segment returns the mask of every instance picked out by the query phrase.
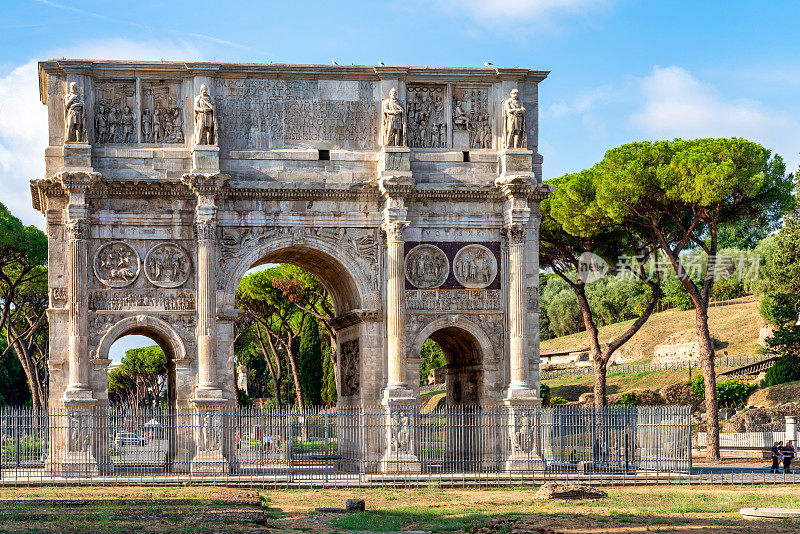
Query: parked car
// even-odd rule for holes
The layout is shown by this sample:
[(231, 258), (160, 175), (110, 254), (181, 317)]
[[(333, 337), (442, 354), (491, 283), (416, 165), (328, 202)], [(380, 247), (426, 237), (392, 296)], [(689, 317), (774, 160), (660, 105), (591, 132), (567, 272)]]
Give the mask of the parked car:
[(119, 432), (116, 437), (114, 441), (115, 445), (119, 447), (127, 445), (131, 445), (144, 446), (147, 442), (146, 438), (142, 436), (135, 432), (130, 432), (127, 431), (123, 432)]

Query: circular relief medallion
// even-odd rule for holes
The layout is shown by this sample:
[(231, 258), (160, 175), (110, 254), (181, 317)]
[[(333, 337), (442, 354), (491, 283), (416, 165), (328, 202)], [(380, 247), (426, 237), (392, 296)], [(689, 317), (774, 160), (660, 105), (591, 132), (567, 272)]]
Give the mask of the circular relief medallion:
[(153, 247), (148, 253), (145, 259), (145, 275), (150, 282), (159, 287), (170, 288), (179, 287), (187, 281), (191, 270), (191, 262), (187, 253), (178, 245), (171, 243), (162, 243)]
[(94, 258), (93, 267), (96, 277), (105, 285), (116, 288), (130, 285), (138, 276), (140, 269), (140, 258), (134, 249), (124, 242), (114, 241), (105, 244), (99, 248)]
[(408, 253), (405, 259), (405, 273), (407, 278), (411, 284), (418, 288), (423, 289), (437, 288), (443, 284), (449, 275), (449, 262), (444, 252), (439, 248), (433, 245), (423, 244), (415, 247)]
[(477, 244), (473, 244), (462, 247), (456, 254), (453, 261), (453, 268), (456, 279), (465, 287), (469, 289), (482, 289), (487, 287), (493, 282), (497, 275), (498, 268), (495, 256), (487, 247)]

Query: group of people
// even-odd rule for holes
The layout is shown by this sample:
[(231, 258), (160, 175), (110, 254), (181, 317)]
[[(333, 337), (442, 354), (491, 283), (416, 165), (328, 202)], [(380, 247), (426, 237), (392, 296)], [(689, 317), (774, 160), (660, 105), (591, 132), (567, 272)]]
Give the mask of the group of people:
[(779, 467), (782, 461), (785, 474), (786, 473), (791, 473), (792, 463), (796, 455), (796, 450), (792, 440), (788, 440), (784, 446), (782, 441), (775, 442), (771, 449), (772, 459), (771, 473), (776, 473), (779, 471)]

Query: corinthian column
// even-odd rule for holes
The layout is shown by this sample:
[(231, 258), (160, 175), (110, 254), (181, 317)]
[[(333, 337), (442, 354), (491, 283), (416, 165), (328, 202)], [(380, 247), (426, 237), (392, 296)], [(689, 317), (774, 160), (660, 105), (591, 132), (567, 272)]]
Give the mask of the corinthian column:
[(197, 203), (195, 213), (195, 230), (197, 241), (196, 290), (197, 324), (196, 330), (197, 340), (198, 383), (195, 398), (221, 398), (222, 394), (217, 379), (216, 336), (216, 293), (217, 289), (216, 276), (217, 261), (216, 256), (216, 196), (227, 182), (229, 176), (220, 174), (191, 173), (183, 176), (183, 182), (190, 187), (197, 197)]
[(508, 297), (508, 317), (510, 360), (510, 377), (509, 390), (531, 390), (529, 379), (529, 365), (527, 356), (526, 321), (526, 304), (525, 293), (526, 279), (525, 246), (527, 234), (525, 227), (519, 224), (514, 224), (506, 228), (506, 234), (508, 241), (508, 264), (509, 274)]
[(75, 393), (86, 392), (90, 393), (88, 370), (88, 293), (87, 289), (88, 279), (88, 248), (89, 224), (86, 215), (87, 207), (83, 204), (76, 206), (71, 204), (68, 208), (69, 218), (66, 223), (67, 243), (67, 281), (69, 336), (69, 382), (67, 388), (67, 397)]
[(197, 310), (198, 376), (198, 390), (214, 390), (219, 389), (217, 383), (215, 329), (216, 323), (216, 280), (215, 276), (216, 262), (216, 247), (215, 232), (216, 226), (212, 216), (216, 209), (204, 209), (205, 213), (212, 212), (211, 217), (198, 215), (195, 225), (197, 240), (197, 296), (196, 300)]
[(388, 372), (387, 395), (391, 396), (390, 391), (409, 392), (409, 387), (407, 381), (405, 331), (405, 286), (404, 263), (404, 232), (408, 225), (408, 221), (395, 221), (383, 224), (387, 239), (387, 287), (386, 300), (387, 322), (388, 360)]
[(89, 220), (89, 211), (85, 197), (86, 193), (99, 178), (99, 174), (87, 170), (77, 172), (61, 171), (54, 176), (54, 181), (60, 184), (68, 195), (65, 217), (66, 241), (66, 263), (69, 337), (68, 342), (68, 382), (64, 395), (64, 400), (86, 401), (93, 399), (89, 381), (88, 328), (88, 280), (89, 264), (88, 260)]

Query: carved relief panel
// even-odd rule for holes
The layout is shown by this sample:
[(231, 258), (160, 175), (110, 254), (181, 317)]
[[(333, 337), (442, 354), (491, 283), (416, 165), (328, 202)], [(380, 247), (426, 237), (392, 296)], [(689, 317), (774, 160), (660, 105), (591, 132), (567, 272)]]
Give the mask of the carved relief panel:
[(100, 144), (125, 143), (137, 143), (137, 125), (134, 111), (136, 106), (135, 89), (135, 81), (114, 81), (112, 82), (95, 82), (94, 135), (94, 142)]
[(407, 128), (408, 146), (414, 148), (444, 148), (449, 147), (447, 125), (447, 118), (445, 112), (445, 102), (446, 86), (433, 86), (409, 85), (406, 90), (407, 96)]
[(155, 246), (149, 251), (145, 260), (145, 274), (148, 280), (155, 286), (169, 288), (179, 287), (187, 281), (191, 270), (191, 261), (187, 253), (178, 245), (171, 243), (162, 243)]
[(416, 288), (425, 289), (435, 288), (440, 286), (447, 280), (449, 273), (449, 262), (447, 257), (441, 249), (433, 245), (423, 244), (414, 248), (406, 255), (404, 268), (407, 280)]
[(339, 350), (339, 356), (342, 367), (341, 394), (346, 397), (355, 395), (359, 392), (360, 386), (360, 362), (359, 339), (353, 339), (342, 343)]
[(482, 289), (488, 287), (494, 280), (497, 274), (497, 261), (494, 255), (487, 247), (477, 244), (472, 244), (462, 248), (456, 253), (453, 264), (453, 270), (456, 278), (460, 284), (469, 289)]
[(481, 149), (492, 149), (492, 133), (489, 104), (489, 88), (472, 86), (454, 86), (452, 90), (452, 109), (453, 146)]
[(141, 134), (143, 143), (185, 143), (183, 128), (183, 111), (181, 105), (180, 84), (176, 82), (150, 81), (141, 81)]
[(119, 241), (113, 241), (105, 244), (95, 253), (93, 264), (94, 272), (98, 280), (106, 286), (118, 288), (127, 286), (134, 282), (140, 272), (140, 259), (136, 251), (126, 243)]

